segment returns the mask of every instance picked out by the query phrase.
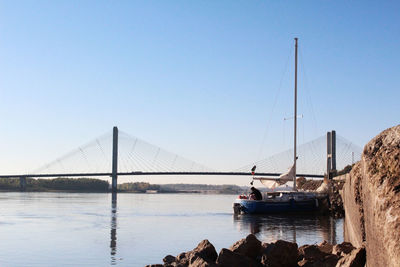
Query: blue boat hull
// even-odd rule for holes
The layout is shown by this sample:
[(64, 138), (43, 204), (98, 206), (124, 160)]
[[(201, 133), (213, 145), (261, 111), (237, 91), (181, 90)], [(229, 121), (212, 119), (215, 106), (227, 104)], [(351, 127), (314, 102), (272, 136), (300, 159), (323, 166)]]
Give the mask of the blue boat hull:
[(240, 211), (247, 214), (263, 214), (276, 213), (299, 212), (303, 212), (316, 211), (318, 208), (318, 201), (315, 197), (315, 199), (311, 199), (298, 201), (291, 199), (288, 201), (276, 202), (259, 200), (259, 201), (255, 200), (251, 200), (241, 199), (236, 200), (234, 204), (238, 208), (240, 208)]

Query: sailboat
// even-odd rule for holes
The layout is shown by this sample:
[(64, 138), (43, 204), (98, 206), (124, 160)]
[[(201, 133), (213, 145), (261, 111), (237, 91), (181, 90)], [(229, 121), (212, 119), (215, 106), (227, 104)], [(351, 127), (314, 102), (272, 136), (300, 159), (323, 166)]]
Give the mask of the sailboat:
[[(298, 38), (295, 38), (295, 75), (294, 98), (294, 155), (293, 164), (286, 173), (281, 174), (278, 179), (274, 178), (254, 178), (269, 188), (274, 189), (280, 188), (280, 190), (275, 190), (271, 192), (264, 193), (263, 199), (255, 199), (242, 195), (238, 197), (233, 204), (234, 213), (260, 214), (277, 213), (295, 212), (314, 211), (318, 209), (319, 203), (317, 194), (312, 192), (298, 192), (296, 186), (296, 177), (297, 143), (297, 60)], [(289, 181), (293, 181), (293, 186), (290, 187), (287, 185)], [(252, 170), (254, 174), (255, 165)], [(286, 187), (282, 188), (282, 185), (286, 185)]]

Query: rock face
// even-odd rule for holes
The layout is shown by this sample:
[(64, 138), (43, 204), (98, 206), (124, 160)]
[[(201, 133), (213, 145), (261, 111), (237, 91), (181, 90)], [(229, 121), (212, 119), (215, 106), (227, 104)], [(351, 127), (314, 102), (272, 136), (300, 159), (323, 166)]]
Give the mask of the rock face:
[(344, 187), (342, 193), (346, 213), (345, 224), (345, 239), (350, 241), (354, 245), (359, 248), (365, 242), (366, 248), (367, 262), (368, 266), (400, 266), (400, 155), (400, 124), (384, 131), (369, 142), (364, 148), (361, 160), (354, 166)]

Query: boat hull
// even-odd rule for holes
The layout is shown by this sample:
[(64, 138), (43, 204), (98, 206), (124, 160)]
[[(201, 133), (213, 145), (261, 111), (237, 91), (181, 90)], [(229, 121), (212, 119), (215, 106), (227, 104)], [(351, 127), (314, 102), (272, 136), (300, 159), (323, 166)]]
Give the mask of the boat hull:
[(235, 213), (239, 212), (249, 214), (263, 214), (276, 213), (299, 212), (305, 212), (316, 211), (318, 208), (318, 199), (312, 198), (313, 199), (301, 200), (297, 200), (291, 199), (287, 201), (279, 201), (257, 200), (253, 200), (237, 199), (234, 204)]

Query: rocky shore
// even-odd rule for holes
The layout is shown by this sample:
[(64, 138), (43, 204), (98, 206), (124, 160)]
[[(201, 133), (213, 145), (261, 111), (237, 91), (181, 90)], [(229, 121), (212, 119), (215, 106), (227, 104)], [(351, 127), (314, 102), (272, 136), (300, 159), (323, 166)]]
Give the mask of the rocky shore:
[(366, 260), (366, 253), (364, 247), (356, 248), (349, 243), (345, 242), (335, 245), (329, 244), (325, 241), (317, 245), (305, 245), (300, 247), (295, 243), (279, 240), (272, 243), (263, 243), (256, 238), (252, 233), (245, 238), (234, 243), (229, 249), (223, 248), (218, 254), (213, 246), (208, 240), (204, 240), (199, 243), (197, 247), (190, 251), (184, 252), (176, 256), (168, 255), (163, 259), (163, 264), (159, 264), (147, 265), (146, 267), (215, 267), (225, 267), (294, 267), (298, 266), (309, 267), (333, 267), (337, 266), (356, 267), (364, 267)]

